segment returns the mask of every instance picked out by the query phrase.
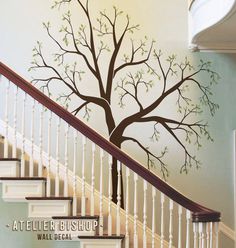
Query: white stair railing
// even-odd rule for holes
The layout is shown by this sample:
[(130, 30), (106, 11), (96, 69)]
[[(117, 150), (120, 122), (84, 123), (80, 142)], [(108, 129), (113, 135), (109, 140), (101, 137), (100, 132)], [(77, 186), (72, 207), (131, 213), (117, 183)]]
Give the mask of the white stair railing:
[[(61, 107), (54, 103), (31, 85), (16, 75), (8, 68), (0, 63), (0, 73), (7, 76), (1, 83), (5, 82), (5, 123), (4, 157), (8, 158), (8, 146), (10, 142), (9, 133), (9, 114), (13, 113), (13, 142), (17, 135), (15, 130), (19, 130), (18, 126), (21, 122), (22, 142), (18, 148), (22, 148), (20, 157), (25, 160), (25, 136), (30, 136), (32, 148), (30, 155), (30, 166), (29, 175), (41, 177), (43, 173), (43, 164), (42, 153), (47, 152), (48, 159), (46, 171), (47, 187), (46, 197), (53, 196), (57, 197), (61, 195), (65, 197), (73, 196), (73, 215), (77, 215), (77, 196), (81, 201), (80, 215), (84, 216), (89, 212), (93, 216), (97, 213), (99, 217), (99, 235), (103, 235), (106, 231), (110, 236), (113, 232), (118, 236), (125, 233), (125, 248), (152, 247), (170, 248), (174, 247), (183, 248), (218, 248), (218, 223), (220, 219), (220, 214), (197, 204), (183, 196), (110, 143), (100, 136)], [(117, 164), (117, 189), (112, 189), (113, 162)], [(10, 105), (9, 93), (14, 87), (15, 83), (18, 89), (13, 100), (13, 112)], [(25, 126), (26, 116), (31, 118), (31, 128), (28, 134)], [(112, 212), (112, 193), (116, 192), (116, 209)], [(56, 158), (56, 169), (54, 174), (51, 167), (51, 161), (54, 154)], [(77, 166), (81, 167), (81, 180), (77, 182)], [(29, 102), (33, 103), (30, 113), (26, 112), (25, 106)], [(39, 146), (39, 157), (35, 158), (34, 150), (35, 145)], [(35, 129), (35, 116), (39, 116), (39, 130)], [(61, 155), (64, 153), (64, 168), (60, 171)], [(64, 181), (64, 188), (60, 195), (60, 179)], [(19, 102), (18, 96), (22, 92), (24, 96), (23, 101)], [(21, 116), (17, 114), (16, 109), (23, 107)], [(51, 186), (52, 179), (55, 179), (55, 191)], [(20, 176), (25, 176), (25, 167), (23, 166)], [(95, 196), (96, 185), (99, 192), (98, 200)], [(86, 183), (90, 183), (90, 193), (86, 189)], [(108, 204), (104, 206), (104, 197), (108, 198)], [(69, 181), (69, 170), (72, 174), (72, 182)], [(34, 161), (38, 163), (38, 171), (34, 167)], [(57, 120), (56, 129), (51, 125)], [(47, 145), (42, 141), (47, 137)], [(122, 210), (122, 200), (126, 211)], [(124, 192), (122, 196), (122, 180)], [(76, 157), (81, 153), (80, 160)], [(15, 82), (9, 83), (9, 78)], [(60, 152), (63, 146), (65, 152)], [(86, 198), (91, 203), (86, 204)], [(37, 143), (36, 135), (40, 138)], [(70, 133), (74, 134), (70, 140)], [(100, 157), (97, 164), (96, 157)], [(60, 177), (62, 171), (65, 176)], [(16, 151), (12, 154), (17, 156)], [(39, 105), (39, 109), (34, 107)], [(68, 151), (73, 150), (73, 154)], [(12, 78), (10, 73), (14, 74)], [(43, 122), (47, 123), (46, 127)]]

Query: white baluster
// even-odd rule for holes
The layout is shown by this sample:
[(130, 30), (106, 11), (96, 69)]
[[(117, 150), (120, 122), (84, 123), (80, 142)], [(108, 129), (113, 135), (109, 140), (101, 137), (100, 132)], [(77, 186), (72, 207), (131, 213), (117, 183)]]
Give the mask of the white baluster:
[(173, 240), (173, 200), (170, 199), (169, 202), (169, 209), (170, 213), (169, 218), (169, 248), (172, 248)]
[(155, 206), (156, 196), (156, 190), (154, 186), (152, 188), (152, 248), (155, 248), (155, 234), (156, 216)]
[(21, 160), (21, 177), (24, 177), (25, 175), (25, 115), (26, 99), (26, 95), (27, 97), (26, 93), (23, 94), (23, 98), (22, 101), (23, 99), (22, 114), (22, 120), (21, 129), (22, 139), (22, 143)]
[(178, 248), (181, 248), (182, 246), (182, 208), (179, 204), (178, 209)]
[(191, 213), (188, 209), (186, 212), (186, 248), (190, 248), (190, 225)]
[(35, 107), (35, 100), (33, 100), (32, 107), (31, 129), (31, 151), (30, 155), (29, 168), (29, 176), (32, 177), (34, 176), (34, 123)]
[(95, 174), (94, 170), (95, 166), (95, 159), (96, 147), (95, 143), (92, 143), (92, 158), (91, 175), (91, 197), (90, 214), (92, 216), (94, 216), (95, 212), (94, 207), (95, 209)]
[(60, 144), (60, 132), (61, 120), (58, 116), (57, 121), (57, 129), (56, 133), (57, 131), (56, 138), (56, 163), (57, 161), (56, 167), (55, 184), (55, 196), (58, 197), (59, 197), (60, 193), (60, 182), (59, 171), (60, 155), (60, 148), (59, 150)]
[(193, 223), (193, 228), (194, 238), (193, 236), (194, 240), (194, 248), (197, 248), (198, 242), (198, 223)]
[(133, 245), (134, 243), (134, 248), (138, 248), (138, 236), (137, 229), (138, 213), (138, 203), (137, 186), (138, 176), (135, 172), (134, 175), (134, 240)]
[(18, 101), (17, 103), (18, 97), (18, 87), (15, 87), (14, 94), (14, 109), (13, 114), (14, 118), (13, 123), (13, 127), (14, 133), (13, 138), (12, 153), (12, 157), (15, 158), (17, 157), (17, 107)]
[(209, 248), (210, 246), (210, 240), (209, 227), (209, 223), (207, 223), (206, 226), (206, 243), (207, 243), (206, 247)]
[(76, 191), (77, 185), (76, 169), (77, 161), (77, 152), (78, 136), (78, 131), (75, 130), (74, 133), (74, 150), (73, 167), (73, 216), (76, 216), (77, 214), (77, 189)]
[(82, 189), (81, 206), (81, 215), (84, 216), (85, 216), (86, 212), (86, 204), (85, 187), (85, 163), (86, 147), (86, 138), (84, 135), (82, 138)]
[(216, 222), (214, 224), (214, 234), (215, 244), (214, 248), (218, 248), (219, 244), (218, 238), (219, 234), (219, 224), (220, 223)]
[(100, 181), (99, 202), (100, 207), (99, 210), (100, 211), (99, 214), (99, 235), (102, 236), (103, 234), (103, 167), (104, 153), (103, 149), (100, 148)]
[(43, 115), (44, 109), (43, 105), (41, 105), (40, 110), (40, 119), (39, 136), (39, 154), (38, 171), (38, 176), (41, 177), (43, 176)]
[(199, 235), (199, 248), (202, 248), (203, 232), (203, 227), (202, 223), (199, 223), (198, 228), (199, 226), (199, 231), (198, 229)]
[(8, 148), (9, 144), (8, 142), (9, 138), (8, 136), (9, 134), (9, 115), (8, 117), (9, 111), (9, 93), (10, 85), (10, 81), (8, 81), (6, 87), (6, 92), (5, 113), (5, 130), (4, 147), (4, 158), (8, 158), (9, 154), (8, 155), (9, 146)]
[(112, 217), (111, 212), (112, 196), (112, 157), (113, 156), (109, 155), (109, 170), (108, 181), (109, 179), (108, 184), (108, 235), (111, 236), (112, 234)]
[(65, 168), (64, 185), (64, 197), (68, 197), (69, 196), (68, 179), (68, 161), (69, 157), (68, 152), (68, 148), (69, 132), (69, 126), (70, 125), (66, 124), (65, 131)]
[(206, 237), (205, 233), (206, 235), (206, 223), (202, 223), (202, 230), (203, 228), (202, 233), (202, 247), (200, 248), (205, 248)]
[(47, 141), (48, 145), (48, 160), (47, 177), (47, 197), (50, 197), (51, 195), (51, 181), (50, 177), (51, 165), (51, 127), (52, 113), (53, 112), (49, 111), (48, 122), (48, 143)]
[(117, 200), (116, 217), (116, 235), (119, 236), (121, 231), (121, 219), (120, 215), (121, 199), (121, 170), (122, 166), (121, 162), (118, 161), (117, 164)]
[(144, 195), (143, 210), (143, 248), (146, 248), (147, 246), (147, 183), (144, 179), (143, 184)]
[(213, 248), (213, 224), (214, 223), (210, 222), (210, 248)]
[(125, 248), (129, 248), (129, 184), (130, 170), (127, 166), (126, 168), (126, 202), (125, 209), (126, 213), (125, 228), (126, 235), (125, 236)]
[(164, 207), (165, 197), (163, 193), (161, 193), (161, 248), (165, 247), (164, 246)]

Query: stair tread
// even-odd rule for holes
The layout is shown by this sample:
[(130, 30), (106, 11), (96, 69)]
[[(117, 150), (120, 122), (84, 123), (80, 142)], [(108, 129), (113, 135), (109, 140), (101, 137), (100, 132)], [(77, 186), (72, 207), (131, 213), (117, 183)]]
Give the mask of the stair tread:
[(12, 180), (16, 181), (14, 180), (27, 181), (33, 181), (37, 180), (38, 181), (43, 180), (41, 181), (46, 181), (46, 178), (42, 177), (0, 177), (0, 180)]
[(125, 235), (118, 235), (114, 234), (110, 235), (105, 234), (101, 236), (97, 235), (93, 236), (78, 236), (79, 239), (124, 239), (125, 237)]
[(92, 216), (90, 215), (80, 216), (82, 215), (78, 215), (74, 216), (53, 216), (52, 219), (99, 219), (99, 216), (97, 215)]
[(16, 161), (20, 162), (20, 159), (16, 158), (0, 158), (0, 161)]
[(51, 197), (27, 197), (24, 199), (29, 200), (68, 200), (72, 201), (73, 199), (73, 197), (57, 197), (53, 196)]

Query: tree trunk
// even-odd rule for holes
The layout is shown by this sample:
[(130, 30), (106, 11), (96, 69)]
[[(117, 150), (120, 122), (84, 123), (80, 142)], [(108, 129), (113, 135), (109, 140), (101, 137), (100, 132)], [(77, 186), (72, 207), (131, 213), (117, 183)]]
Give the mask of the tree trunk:
[[(122, 142), (121, 137), (122, 139), (122, 134), (114, 135), (112, 134), (116, 127), (115, 122), (113, 117), (112, 112), (110, 108), (106, 108), (105, 111), (106, 115), (106, 122), (108, 129), (108, 130), (110, 137), (110, 142), (117, 146), (119, 148), (121, 148), (121, 144)], [(117, 165), (118, 161), (113, 156), (112, 163), (112, 201), (115, 203), (117, 203), (117, 190), (118, 180)], [(123, 186), (122, 167), (121, 169), (121, 207), (124, 208), (124, 195)]]
[[(117, 203), (117, 193), (118, 177), (118, 173), (117, 168), (118, 160), (113, 157), (112, 162), (112, 201), (115, 203)], [(121, 148), (121, 135), (120, 137), (116, 136), (115, 135), (115, 139), (113, 135), (110, 138), (110, 142), (117, 146), (119, 148)], [(122, 166), (121, 168), (121, 206), (124, 210), (124, 192), (122, 170)]]

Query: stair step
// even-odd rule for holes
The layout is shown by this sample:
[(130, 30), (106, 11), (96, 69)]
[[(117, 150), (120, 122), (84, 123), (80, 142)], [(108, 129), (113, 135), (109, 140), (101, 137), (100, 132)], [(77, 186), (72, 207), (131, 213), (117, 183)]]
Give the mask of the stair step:
[[(53, 216), (52, 219), (54, 219), (55, 225), (57, 227), (55, 231), (55, 234), (66, 234), (71, 235), (72, 238), (78, 238), (78, 236), (86, 236), (86, 237), (90, 236), (94, 236), (97, 234), (99, 221), (99, 216), (92, 216), (86, 215), (88, 216), (82, 216), (79, 215), (75, 216)], [(62, 229), (64, 228), (60, 228), (61, 224), (65, 226), (65, 225), (69, 226), (69, 229), (65, 230)], [(77, 228), (72, 228), (72, 224), (76, 227)]]
[(118, 235), (114, 235), (108, 236), (110, 235), (106, 235), (98, 236), (100, 235), (96, 235), (94, 236), (78, 236), (78, 237), (80, 241), (80, 247), (83, 248), (93, 248), (102, 247), (117, 248), (121, 248), (122, 246), (122, 241), (125, 237), (125, 235), (121, 235), (117, 236)]
[(46, 178), (42, 177), (0, 177), (0, 180), (3, 181), (8, 181), (6, 180), (10, 181), (8, 180), (13, 181), (46, 181)]
[(67, 200), (72, 201), (73, 199), (73, 197), (57, 197), (54, 196), (50, 197), (26, 197), (25, 196), (26, 200), (32, 201), (31, 200), (43, 201), (47, 201), (60, 200)]
[(53, 216), (70, 216), (71, 214), (71, 205), (73, 198), (71, 197), (56, 197), (52, 196), (54, 197), (25, 197), (28, 202), (28, 217), (33, 218), (50, 218)]
[(110, 235), (105, 234), (101, 236), (100, 235), (90, 236), (80, 236), (77, 238), (82, 239), (117, 239), (121, 240), (125, 238), (125, 235), (118, 235), (114, 234)]
[(0, 162), (3, 161), (19, 161), (20, 163), (20, 159), (16, 158), (0, 158)]
[(0, 158), (0, 177), (19, 177), (20, 160), (16, 158)]
[(45, 196), (46, 179), (42, 177), (0, 177), (0, 181), (2, 182), (2, 197), (4, 201), (9, 202), (26, 202), (26, 197), (28, 196), (37, 197), (41, 197)]
[(89, 215), (81, 216), (82, 215), (78, 215), (76, 216), (53, 216), (52, 219), (63, 219), (67, 220), (74, 219), (94, 219), (98, 220), (99, 218), (99, 216), (97, 215), (93, 216)]

